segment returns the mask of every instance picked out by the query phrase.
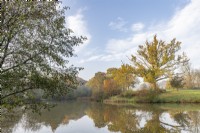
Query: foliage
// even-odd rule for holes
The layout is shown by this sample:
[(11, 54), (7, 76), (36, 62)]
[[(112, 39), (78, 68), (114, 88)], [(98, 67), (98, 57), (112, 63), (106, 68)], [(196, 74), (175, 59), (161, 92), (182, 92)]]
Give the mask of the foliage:
[(30, 102), (36, 105), (38, 104), (34, 102), (35, 96), (32, 90), (41, 89), (44, 93), (43, 98), (52, 98), (66, 95), (70, 89), (76, 88), (77, 85), (76, 76), (80, 68), (68, 65), (68, 58), (74, 56), (74, 47), (79, 45), (86, 38), (82, 37), (77, 37), (70, 34), (73, 32), (65, 27), (65, 12), (67, 8), (59, 9), (56, 7), (58, 3), (52, 2), (45, 2), (31, 1), (27, 2), (21, 1), (10, 1), (8, 2), (3, 0), (1, 4), (1, 21), (0, 25), (1, 29), (0, 38), (0, 76), (1, 98), (1, 103), (4, 107), (8, 104), (12, 104), (12, 106), (19, 106), (24, 105)]
[(185, 84), (184, 87), (185, 88), (189, 89), (193, 88), (194, 84), (193, 75), (193, 71), (190, 63), (187, 64), (183, 66), (182, 67), (182, 71), (184, 79)]
[(181, 88), (183, 88), (184, 84), (184, 78), (177, 75), (175, 76), (170, 80), (170, 84), (172, 87), (177, 89), (177, 90)]
[(126, 64), (122, 64), (120, 68), (113, 71), (112, 70), (113, 79), (117, 82), (118, 86), (123, 90), (121, 91), (124, 91), (128, 89), (132, 86), (134, 86), (135, 82), (136, 82), (136, 78), (134, 74), (133, 73), (133, 69), (130, 65)]
[(137, 92), (132, 90), (128, 90), (123, 92), (119, 95), (122, 97), (131, 98), (137, 95), (136, 93)]
[(103, 91), (104, 89), (104, 96), (105, 98), (119, 94), (121, 91), (119, 88), (118, 84), (117, 83), (114, 79), (110, 78), (108, 78), (104, 80), (104, 86)]
[(122, 64), (120, 68), (108, 68), (106, 73), (99, 72), (95, 74), (95, 76), (91, 79), (89, 80), (87, 84), (90, 89), (91, 87), (92, 93), (92, 98), (95, 99), (102, 100), (109, 97), (120, 94), (123, 91), (125, 91), (135, 84), (136, 80), (136, 78), (134, 74), (133, 75), (133, 70), (131, 66), (126, 64)]
[(169, 43), (167, 43), (161, 40), (158, 40), (156, 34), (152, 42), (145, 41), (147, 42), (143, 45), (139, 45), (139, 48), (136, 56), (132, 55), (132, 57), (131, 61), (133, 62), (134, 66), (134, 73), (138, 76), (144, 78), (144, 81), (152, 84), (153, 88), (157, 90), (158, 89), (157, 82), (170, 77), (170, 76), (174, 74), (174, 70), (176, 70), (179, 65), (183, 63), (186, 63), (188, 60), (184, 53), (181, 55), (177, 55), (177, 52), (180, 50), (181, 42), (176, 41), (176, 39), (174, 39)]
[(168, 79), (166, 82), (165, 89), (168, 90), (172, 90), (173, 88), (171, 85), (170, 80), (172, 79)]
[(92, 93), (92, 98), (98, 100), (102, 101), (104, 96), (103, 89), (104, 81), (106, 78), (106, 74), (101, 72), (97, 72), (96, 74), (95, 72), (95, 76), (87, 82), (87, 85), (90, 89), (91, 87)]
[(137, 90), (136, 98), (137, 96), (136, 101), (138, 103), (150, 103), (155, 102), (156, 98), (157, 100), (158, 94), (161, 94), (162, 92), (160, 89), (159, 92), (156, 90), (151, 89), (149, 90), (143, 89), (138, 91)]
[(192, 64), (187, 64), (183, 66), (182, 69), (182, 70), (184, 81), (185, 85), (184, 83), (184, 88), (187, 89), (200, 88), (200, 69), (193, 69), (191, 65)]
[(192, 88), (199, 88), (200, 90), (200, 69), (195, 69), (194, 72), (194, 78), (193, 76), (194, 80), (194, 87)]

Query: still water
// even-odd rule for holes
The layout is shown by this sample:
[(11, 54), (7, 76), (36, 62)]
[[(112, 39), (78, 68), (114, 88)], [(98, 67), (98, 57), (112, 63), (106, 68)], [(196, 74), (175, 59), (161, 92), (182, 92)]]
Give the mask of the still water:
[(49, 111), (46, 110), (40, 115), (29, 112), (23, 113), (17, 113), (13, 114), (7, 122), (3, 123), (2, 132), (9, 133), (9, 132), (16, 133), (110, 133), (114, 132), (121, 133), (178, 133), (200, 133), (200, 105), (196, 104), (193, 105), (189, 104), (184, 105), (172, 104), (150, 105), (144, 105), (144, 104), (135, 106), (113, 105), (109, 105), (97, 103), (85, 102), (64, 102), (59, 104)]

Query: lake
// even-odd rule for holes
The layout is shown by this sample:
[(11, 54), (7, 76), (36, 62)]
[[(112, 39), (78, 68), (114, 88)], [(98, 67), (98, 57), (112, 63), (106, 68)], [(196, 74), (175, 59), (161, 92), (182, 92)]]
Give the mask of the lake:
[(56, 104), (58, 105), (49, 111), (43, 110), (41, 115), (30, 112), (29, 111), (24, 113), (20, 112), (13, 114), (5, 121), (1, 125), (3, 133), (10, 133), (8, 132), (17, 133), (110, 133), (114, 132), (119, 133), (172, 133), (191, 133), (200, 133), (200, 105), (196, 104), (162, 104), (156, 105), (152, 104), (130, 105), (111, 105), (89, 102), (64, 102)]

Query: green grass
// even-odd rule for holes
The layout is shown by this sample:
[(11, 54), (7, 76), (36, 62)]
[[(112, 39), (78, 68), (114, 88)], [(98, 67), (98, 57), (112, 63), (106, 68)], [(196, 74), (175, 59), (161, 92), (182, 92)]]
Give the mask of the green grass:
[(144, 103), (142, 102), (147, 103), (200, 103), (200, 90), (180, 90), (178, 91), (174, 90), (172, 91), (168, 91), (161, 94), (160, 94), (154, 98), (150, 99), (145, 99), (146, 97), (135, 96), (131, 97), (123, 97), (119, 95), (120, 96), (115, 96), (105, 100), (104, 102), (107, 103)]
[(110, 97), (109, 99), (104, 100), (104, 103), (135, 103), (136, 102), (134, 96), (133, 98), (129, 98), (118, 96), (112, 96), (114, 97)]
[(200, 90), (180, 90), (178, 91), (168, 91), (164, 93), (161, 94), (156, 98), (157, 102), (166, 103), (200, 103)]

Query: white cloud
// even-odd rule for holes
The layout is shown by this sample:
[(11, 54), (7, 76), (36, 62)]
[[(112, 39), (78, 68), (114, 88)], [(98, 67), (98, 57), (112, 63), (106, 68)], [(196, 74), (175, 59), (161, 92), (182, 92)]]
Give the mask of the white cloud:
[(143, 43), (143, 39), (147, 38), (146, 37), (146, 35), (144, 34), (137, 34), (135, 35), (134, 35), (128, 38), (119, 40), (117, 39), (113, 39), (109, 40), (106, 47), (106, 51), (109, 53), (115, 54), (123, 52), (124, 53), (126, 51), (132, 49), (130, 48), (135, 48), (137, 45), (134, 44), (139, 44)]
[[(96, 71), (105, 70), (110, 67), (120, 66), (122, 60), (125, 62), (129, 63), (127, 56), (130, 57), (131, 54), (135, 54), (138, 48), (138, 45), (144, 44), (146, 40), (151, 40), (156, 33), (159, 38), (168, 42), (176, 36), (177, 40), (182, 42), (182, 51), (185, 51), (191, 60), (192, 65), (197, 68), (200, 67), (200, 58), (199, 60), (200, 54), (200, 25), (199, 27), (200, 21), (200, 0), (191, 0), (186, 6), (181, 9), (177, 10), (173, 16), (168, 21), (157, 24), (151, 25), (149, 26), (145, 25), (145, 30), (141, 28), (140, 32), (133, 32), (128, 36), (126, 38), (122, 39), (113, 38), (108, 41), (106, 45), (105, 51), (98, 50), (92, 51), (88, 51), (87, 56), (88, 58), (81, 60), (81, 65), (84, 65), (86, 70), (81, 73), (81, 76), (85, 78), (92, 77)], [(125, 27), (125, 24), (120, 24), (123, 26), (115, 26), (118, 27)], [(119, 28), (115, 28), (115, 30), (119, 30)], [(116, 25), (114, 23), (109, 25)]]
[(107, 54), (105, 57), (108, 56), (117, 57), (117, 55), (121, 55), (121, 57), (125, 57), (128, 55), (133, 54), (136, 50), (138, 45), (145, 43), (146, 39), (148, 39), (152, 38), (154, 34), (157, 34), (160, 39), (164, 40), (169, 41), (175, 37), (177, 38), (177, 40), (182, 42), (182, 50), (183, 52), (184, 50), (191, 60), (192, 64), (197, 67), (200, 67), (200, 58), (199, 60), (200, 54), (199, 55), (200, 45), (200, 25), (199, 27), (200, 21), (200, 0), (191, 0), (191, 2), (182, 9), (176, 12), (174, 16), (167, 22), (163, 24), (164, 23), (152, 26), (154, 27), (147, 27), (150, 29), (147, 31), (138, 33), (131, 35), (128, 37), (124, 39), (110, 39), (107, 44), (106, 50)]
[(95, 55), (93, 56), (92, 56), (87, 59), (83, 59), (78, 63), (84, 63), (96, 60), (98, 60), (104, 55)]
[(123, 19), (124, 18), (118, 17), (117, 20), (113, 21), (110, 22), (109, 25), (111, 28), (111, 29), (116, 30), (118, 30), (122, 32), (127, 32), (127, 28), (124, 26), (128, 23)]
[(84, 8), (85, 9), (81, 9), (74, 15), (73, 15), (66, 17), (66, 26), (71, 29), (74, 33), (74, 35), (79, 36), (86, 36), (87, 38), (86, 42), (85, 40), (84, 43), (79, 46), (75, 48), (75, 52), (77, 53), (79, 52), (86, 46), (90, 43), (92, 37), (88, 30), (87, 23), (84, 18), (83, 11), (86, 9)]
[(131, 26), (131, 30), (135, 32), (136, 30), (136, 32), (139, 31), (143, 30), (144, 26), (144, 24), (142, 23), (135, 23)]

